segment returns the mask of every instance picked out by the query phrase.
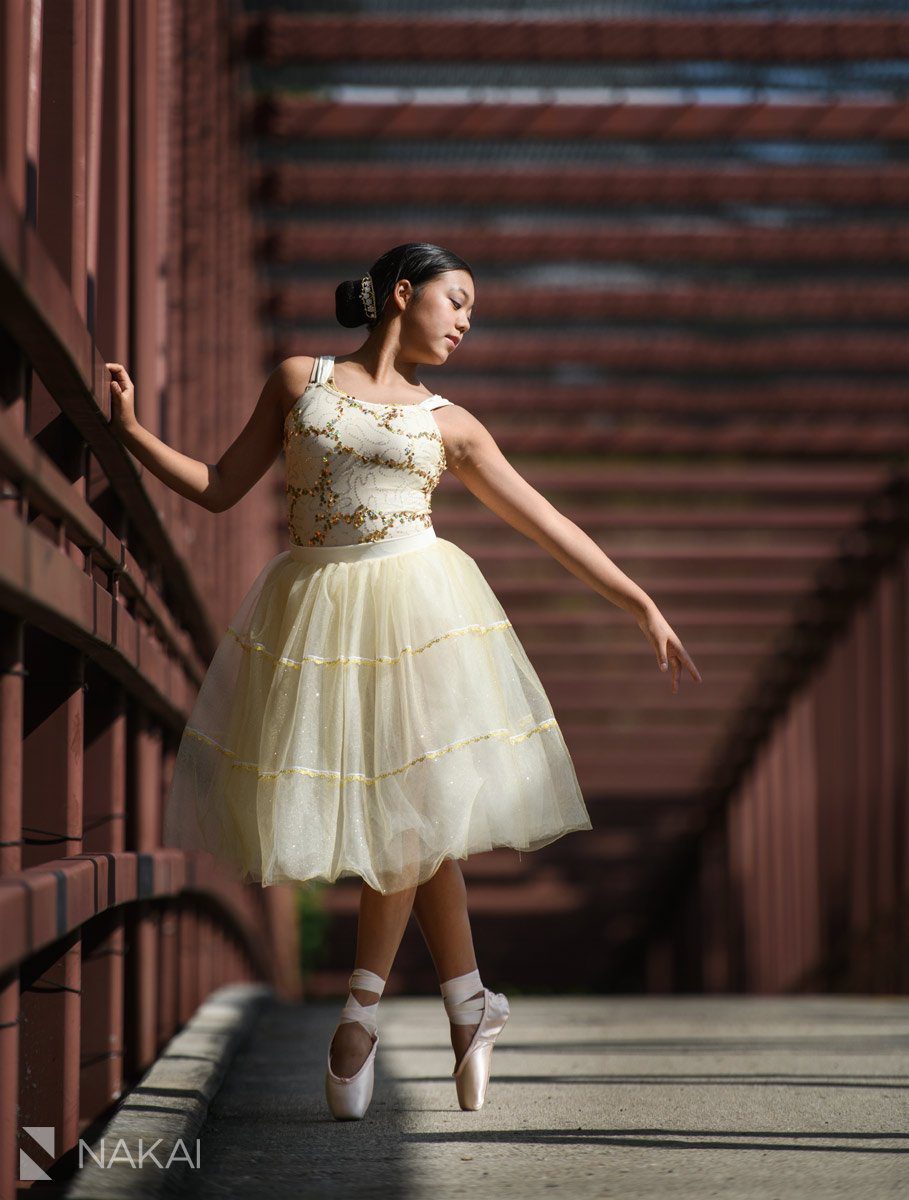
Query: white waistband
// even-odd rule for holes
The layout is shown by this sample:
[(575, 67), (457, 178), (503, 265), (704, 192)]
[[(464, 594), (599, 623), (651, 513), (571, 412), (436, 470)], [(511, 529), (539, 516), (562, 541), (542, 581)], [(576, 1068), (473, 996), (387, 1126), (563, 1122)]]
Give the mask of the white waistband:
[(430, 545), (437, 537), (435, 528), (431, 525), (414, 533), (390, 539), (336, 546), (307, 546), (291, 543), (289, 547), (289, 553), (295, 560), (314, 563), (329, 562), (357, 562), (369, 559), (404, 553)]

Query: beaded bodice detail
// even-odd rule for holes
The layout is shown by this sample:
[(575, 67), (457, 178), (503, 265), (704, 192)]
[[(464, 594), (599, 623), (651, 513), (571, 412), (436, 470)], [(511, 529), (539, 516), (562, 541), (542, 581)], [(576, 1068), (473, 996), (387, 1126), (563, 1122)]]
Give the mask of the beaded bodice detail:
[(323, 356), (317, 360), (311, 381), (286, 417), (283, 434), (286, 474), (287, 527), (291, 542), (305, 546), (349, 545), (404, 536), (431, 526), (431, 496), (446, 466), (443, 441), (431, 409), (452, 403), (436, 395), (418, 404), (388, 405), (362, 402), (335, 387), (332, 374), (333, 356)]

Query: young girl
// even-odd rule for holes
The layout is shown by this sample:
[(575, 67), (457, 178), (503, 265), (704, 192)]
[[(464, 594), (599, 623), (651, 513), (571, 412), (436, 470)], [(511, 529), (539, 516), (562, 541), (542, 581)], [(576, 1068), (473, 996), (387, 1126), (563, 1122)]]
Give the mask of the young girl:
[(167, 447), (135, 420), (133, 386), (123, 366), (112, 362), (112, 424), (133, 455), (172, 488), (214, 512), (226, 511), (251, 488), (284, 449), (289, 546), (261, 569), (217, 648), (181, 740), (165, 812), (164, 844), (212, 853), (244, 879), (270, 884), (362, 877), (355, 971), (327, 1057), (326, 1097), (335, 1118), (361, 1118), (373, 1095), (378, 1003), (412, 910), (437, 968), (455, 1055), (454, 1079), (461, 1109), (476, 1110), (484, 1104), (493, 1044), (510, 1014), (507, 999), (483, 987), (475, 958), (460, 860), (497, 846), (534, 851), (569, 832), (592, 828), (569, 753), (543, 688), (504, 611), (472, 557), (434, 532), (431, 496), (446, 466), (481, 501), (601, 595), (632, 615), (676, 690), (683, 666), (700, 683), (700, 673), (651, 598), (510, 465), (483, 424), (468, 411), (419, 385), (419, 366), (445, 364), (470, 329), (475, 297), (473, 272), (458, 256), (430, 243), (393, 247), (360, 280), (343, 282), (336, 291), (336, 316), (344, 327), (368, 326), (364, 344), (345, 358), (294, 356), (269, 376), (249, 422), (213, 467)]

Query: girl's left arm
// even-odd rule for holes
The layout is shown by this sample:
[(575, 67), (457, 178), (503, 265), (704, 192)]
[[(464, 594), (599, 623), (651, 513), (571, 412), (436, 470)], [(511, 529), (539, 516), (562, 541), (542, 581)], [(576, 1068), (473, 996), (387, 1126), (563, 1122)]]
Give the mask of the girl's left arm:
[(564, 515), (513, 468), (485, 426), (464, 408), (454, 405), (438, 413), (449, 469), (480, 501), (518, 531), (537, 543), (576, 577), (617, 606), (631, 613), (655, 652), (661, 670), (672, 668), (672, 692), (676, 692), (682, 667), (687, 668), (696, 682), (701, 682), (700, 673), (673, 630), (664, 619), (653, 599), (615, 564), (579, 526)]

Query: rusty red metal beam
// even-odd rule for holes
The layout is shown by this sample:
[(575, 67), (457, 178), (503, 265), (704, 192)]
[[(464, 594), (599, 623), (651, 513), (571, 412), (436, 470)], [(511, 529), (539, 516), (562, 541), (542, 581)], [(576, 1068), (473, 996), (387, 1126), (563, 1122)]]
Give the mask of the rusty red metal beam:
[(774, 369), (780, 372), (822, 368), (833, 373), (853, 370), (891, 372), (909, 369), (909, 344), (901, 332), (850, 330), (835, 331), (755, 332), (732, 339), (695, 332), (670, 330), (614, 331), (552, 333), (543, 342), (537, 334), (515, 333), (490, 335), (471, 342), (464, 366), (472, 370), (515, 362), (522, 370), (567, 361), (581, 365), (599, 365), (618, 370), (640, 370), (649, 364), (651, 369), (668, 371), (695, 370), (706, 374), (725, 371)]
[(909, 103), (901, 99), (863, 100), (857, 99), (730, 102), (653, 102), (605, 99), (600, 104), (540, 101), (516, 104), (494, 99), (456, 103), (425, 100), (351, 102), (275, 92), (247, 100), (244, 119), (249, 132), (257, 138), (300, 143), (367, 139), (373, 143), (413, 140), (478, 142), (505, 139), (515, 142), (538, 140), (643, 141), (651, 145), (676, 142), (790, 140), (820, 142), (857, 140), (868, 143), (904, 142), (909, 136)]
[[(781, 455), (797, 456), (807, 462), (834, 455), (844, 459), (909, 452), (909, 412), (903, 420), (868, 417), (863, 424), (855, 420), (825, 420), (821, 426), (810, 415), (796, 416), (782, 424), (771, 418), (756, 416), (730, 417), (722, 428), (705, 430), (694, 429), (691, 423), (662, 418), (656, 425), (649, 417), (642, 425), (622, 424), (606, 432), (595, 425), (596, 416), (588, 420), (580, 409), (570, 428), (542, 420), (502, 429), (486, 422), (505, 455), (544, 454), (556, 443), (564, 454), (646, 455), (657, 461), (669, 454), (746, 454), (750, 457), (769, 458)], [(527, 421), (533, 421), (533, 414), (528, 412)]]
[[(143, 481), (134, 461), (109, 428), (110, 404), (109, 373), (68, 286), (32, 226), (15, 210), (11, 196), (0, 179), (0, 302), (7, 329), (25, 354), (42, 365), (41, 378), (45, 387), (51, 389), (60, 408), (88, 443), (110, 486), (114, 488), (156, 560), (167, 570), (170, 588), (179, 596), (187, 624), (197, 641), (212, 651), (215, 640), (210, 619), (187, 564), (168, 535), (160, 515), (170, 507), (170, 500), (164, 500), (165, 485), (146, 472)], [(8, 453), (13, 439), (7, 422), (4, 440)]]
[[(16, 484), (34, 512), (41, 511), (60, 524), (70, 542), (92, 558), (93, 562), (111, 577), (115, 577), (122, 599), (131, 598), (137, 611), (149, 622), (168, 654), (180, 661), (193, 688), (198, 686), (205, 666), (188, 633), (176, 623), (132, 552), (111, 531), (55, 465), (18, 428), (10, 416), (0, 410), (0, 468), (9, 481)], [(0, 513), (0, 522), (6, 522), (0, 545), (0, 573), (8, 588), (17, 588), (21, 604), (37, 604), (48, 582), (42, 573), (53, 569), (53, 545), (7, 514)], [(115, 623), (111, 615), (111, 592), (93, 615), (111, 637)], [(90, 584), (90, 578), (82, 572), (74, 572), (69, 599)], [(57, 566), (73, 573), (75, 564), (68, 558)], [(135, 618), (123, 609), (115, 611), (129, 625)], [(92, 628), (87, 608), (82, 626), (86, 634)], [(105, 592), (95, 583), (96, 592)]]
[[(616, 527), (614, 513), (612, 529), (602, 526), (600, 531), (589, 531), (591, 538), (609, 555), (621, 555), (623, 562), (632, 563), (638, 560), (648, 565), (699, 564), (702, 569), (709, 570), (711, 566), (726, 567), (731, 564), (741, 571), (752, 564), (763, 573), (784, 570), (789, 563), (810, 570), (819, 563), (826, 562), (837, 549), (834, 538), (819, 540), (794, 537), (784, 543), (776, 533), (768, 533), (759, 542), (756, 537), (743, 544), (742, 539), (718, 538), (707, 541), (696, 536), (693, 529), (689, 537), (654, 531), (645, 542), (638, 533), (627, 539)], [(501, 539), (492, 538), (493, 527), (489, 527), (483, 541), (471, 546), (471, 555), (481, 566), (501, 564), (504, 570), (532, 563), (558, 578), (564, 568), (528, 537), (517, 536), (498, 519), (498, 527), (503, 531)], [(697, 518), (692, 513), (692, 526)], [(758, 533), (753, 524), (752, 533)]]
[[(680, 536), (697, 536), (727, 530), (735, 534), (745, 530), (766, 536), (785, 531), (789, 539), (821, 530), (832, 536), (842, 534), (858, 517), (858, 504), (823, 500), (815, 503), (801, 500), (795, 505), (763, 503), (761, 508), (683, 506), (657, 503), (636, 505), (624, 503), (618, 512), (610, 503), (589, 503), (582, 506), (572, 500), (561, 506), (561, 511), (588, 531), (600, 531), (621, 539), (625, 530), (644, 530), (655, 535), (662, 531), (671, 533), (673, 542)], [(464, 496), (464, 504), (458, 504), (453, 493), (434, 514), (434, 523), (440, 531), (444, 528), (458, 531), (472, 541), (478, 552), (498, 532), (509, 539), (514, 535), (496, 513)]]
[[(870, 417), (888, 414), (900, 416), (906, 411), (906, 383), (873, 374), (856, 380), (836, 375), (772, 376), (736, 380), (734, 384), (712, 379), (695, 379), (691, 383), (668, 377), (615, 376), (600, 385), (585, 382), (563, 383), (558, 378), (541, 380), (540, 375), (495, 378), (501, 358), (493, 362), (482, 375), (460, 373), (455, 365), (447, 366), (441, 386), (451, 399), (481, 414), (524, 419), (529, 413), (574, 414), (624, 417), (651, 414), (690, 418), (703, 414), (726, 414), (731, 412), (790, 415), (823, 413), (844, 416), (858, 409)], [(295, 343), (288, 338), (281, 346), (295, 353), (318, 354), (339, 335), (308, 332)], [(273, 369), (274, 357), (265, 361), (264, 370)]]
[(432, 15), (344, 16), (279, 13), (247, 14), (236, 20), (235, 31), (246, 55), (269, 66), (295, 63), (400, 61), (403, 55), (410, 62), (543, 62), (646, 63), (677, 62), (689, 59), (743, 63), (831, 63), (902, 58), (909, 54), (909, 20), (904, 16), (855, 14), (736, 16), (718, 13), (707, 18), (670, 15), (625, 18), (544, 16), (522, 13), (514, 17), (441, 17)]
[(93, 658), (172, 725), (178, 726), (185, 720), (198, 684), (199, 657), (192, 655), (193, 675), (188, 674), (189, 661), (178, 662), (142, 621), (133, 616), (121, 602), (46, 538), (5, 510), (0, 509), (0, 596), (7, 611), (29, 617), (32, 622), (92, 654)]
[[(490, 229), (473, 221), (420, 222), (420, 239), (454, 247), (465, 261), (506, 264), (535, 262), (646, 262), (664, 266), (677, 263), (812, 265), (896, 266), (909, 260), (909, 224), (902, 222), (884, 224), (857, 220), (769, 229), (726, 221), (709, 230), (697, 222), (682, 230), (655, 220), (629, 226), (613, 221), (573, 221), (560, 227), (542, 226), (519, 232)], [(395, 245), (414, 238), (414, 224), (378, 220), (351, 225), (342, 221), (317, 220), (301, 224), (262, 229), (256, 240), (256, 253), (265, 261), (280, 264), (337, 264), (372, 262), (378, 248)]]
[[(570, 468), (551, 465), (545, 458), (539, 462), (525, 462), (522, 473), (537, 487), (553, 491), (592, 492), (604, 494), (636, 492), (635, 506), (642, 497), (658, 495), (662, 492), (679, 493), (684, 498), (701, 498), (706, 494), (728, 500), (733, 497), (749, 497), (755, 501), (783, 493), (800, 500), (827, 495), (841, 504), (845, 497), (867, 498), (868, 493), (885, 486), (891, 471), (878, 464), (816, 464), (808, 471), (799, 463), (767, 464), (738, 463), (682, 464), (660, 464), (658, 468), (644, 464), (610, 463), (608, 471), (600, 465), (579, 464)], [(463, 484), (449, 474), (442, 477), (436, 493), (464, 494)]]
[[(840, 280), (826, 276), (735, 284), (719, 279), (663, 279), (642, 287), (639, 282), (608, 282), (582, 288), (569, 283), (532, 289), (519, 288), (501, 280), (481, 277), (476, 282), (478, 310), (473, 331), (491, 327), (497, 319), (510, 320), (519, 311), (523, 322), (548, 321), (561, 326), (570, 321), (629, 321), (652, 325), (662, 322), (709, 322), (731, 327), (781, 322), (819, 325), (836, 322), (905, 321), (909, 308), (909, 285), (889, 278)], [(317, 279), (303, 283), (291, 282), (264, 288), (260, 307), (264, 317), (283, 322), (298, 321), (322, 323), (333, 295), (334, 283)]]
[(5, 931), (0, 947), (0, 970), (9, 970), (75, 932), (93, 918), (117, 906), (145, 899), (174, 899), (191, 893), (201, 895), (220, 908), (224, 918), (235, 930), (265, 979), (272, 971), (266, 959), (261, 915), (251, 890), (238, 890), (224, 871), (205, 856), (190, 856), (174, 850), (157, 848), (151, 851), (75, 855), (52, 860), (25, 870), (12, 877), (0, 877), (0, 924)]
[(454, 195), (466, 203), (501, 204), (554, 204), (566, 213), (572, 206), (626, 210), (640, 206), (705, 207), (715, 205), (792, 205), (820, 205), (825, 209), (841, 207), (874, 208), (904, 207), (909, 201), (909, 167), (895, 161), (869, 166), (840, 163), (831, 166), (806, 163), (749, 165), (721, 160), (708, 166), (664, 163), (644, 166), (615, 162), (606, 167), (564, 162), (557, 169), (524, 163), (509, 168), (486, 162), (480, 175), (475, 167), (435, 163), (430, 171), (423, 165), (384, 161), (365, 163), (353, 157), (339, 162), (258, 162), (252, 175), (256, 201), (273, 206), (350, 206), (367, 194), (371, 208), (400, 205), (402, 195), (419, 194), (421, 204), (450, 204)]
[[(608, 634), (611, 644), (629, 634), (633, 634), (635, 645), (640, 646), (639, 636), (626, 614), (591, 593), (589, 599), (579, 584), (576, 594), (579, 603), (557, 608), (549, 606), (536, 590), (526, 590), (509, 600), (508, 614), (513, 624), (530, 637), (536, 637), (544, 630), (546, 636), (572, 637), (586, 644), (600, 644)], [(698, 637), (712, 637), (717, 631), (726, 631), (725, 636), (731, 637), (743, 632), (748, 636), (769, 634), (778, 631), (779, 606), (750, 600), (733, 604), (712, 603), (709, 607), (702, 603), (692, 603), (688, 597), (676, 606), (673, 614), (681, 627), (698, 631)]]
[[(523, 372), (570, 362), (577, 368), (596, 366), (615, 371), (694, 372), (706, 374), (765, 371), (806, 371), (888, 373), (909, 371), (909, 344), (903, 332), (870, 330), (752, 332), (733, 338), (685, 330), (555, 331), (544, 338), (523, 330), (519, 332), (497, 333), (470, 340), (463, 359), (457, 359), (459, 370), (503, 368), (513, 363)], [(281, 359), (294, 354), (294, 343), (287, 339), (278, 342), (276, 349)]]
[[(777, 613), (786, 612), (790, 601), (804, 595), (807, 579), (781, 575), (768, 579), (756, 572), (724, 577), (711, 573), (709, 577), (709, 595), (711, 606), (727, 605), (731, 608), (740, 603), (759, 600), (776, 606)], [(534, 577), (519, 576), (511, 577), (497, 572), (495, 576), (495, 589), (506, 608), (513, 604), (517, 608), (521, 598), (552, 604), (562, 597), (576, 597), (581, 604), (597, 603), (596, 597), (576, 578), (564, 572), (554, 573), (548, 578), (540, 572)], [(642, 587), (659, 591), (664, 603), (682, 606), (686, 600), (703, 596), (706, 590), (704, 578), (685, 575), (650, 577), (650, 573), (639, 569), (637, 576)], [(542, 559), (540, 566), (544, 568), (548, 559)]]

